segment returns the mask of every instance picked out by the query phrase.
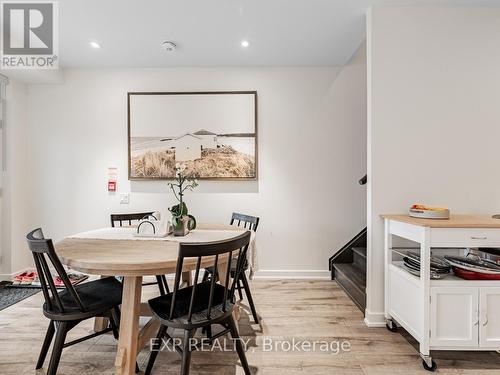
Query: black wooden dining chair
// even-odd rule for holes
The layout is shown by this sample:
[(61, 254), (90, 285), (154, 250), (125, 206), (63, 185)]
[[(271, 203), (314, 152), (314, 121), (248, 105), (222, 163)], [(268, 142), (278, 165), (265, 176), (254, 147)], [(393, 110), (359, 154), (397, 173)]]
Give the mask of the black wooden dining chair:
[[(56, 374), (61, 355), (62, 349), (72, 345), (108, 332), (112, 331), (117, 340), (120, 315), (119, 307), (122, 297), (122, 284), (114, 278), (110, 277), (84, 283), (76, 286), (72, 285), (56, 253), (51, 239), (45, 239), (42, 230), (39, 228), (30, 232), (27, 236), (28, 245), (33, 255), (45, 301), (43, 308), (43, 313), (50, 321), (35, 369), (42, 368), (49, 348), (55, 333), (55, 338), (47, 374), (52, 375)], [(65, 343), (67, 333), (82, 321), (94, 317), (109, 317), (110, 327), (96, 333)], [(52, 265), (65, 286), (64, 290), (57, 292), (47, 258)]]
[[(191, 341), (197, 329), (209, 327), (213, 324), (221, 324), (225, 329), (216, 335), (218, 337), (230, 333), (234, 341), (240, 361), (246, 375), (250, 375), (250, 371), (243, 346), (239, 338), (238, 330), (232, 315), (235, 304), (234, 296), (237, 277), (242, 270), (250, 239), (250, 232), (246, 231), (238, 237), (228, 240), (206, 243), (180, 243), (178, 260), (176, 270), (174, 289), (172, 293), (149, 300), (149, 305), (154, 315), (161, 323), (145, 373), (146, 375), (150, 374), (157, 356), (163, 337), (170, 337), (167, 332), (168, 327), (184, 330), (184, 339), (182, 348), (175, 347), (182, 354), (181, 369), (181, 375), (189, 374), (191, 354), (193, 347)], [(225, 286), (217, 283), (214, 277), (207, 281), (198, 282), (201, 265), (210, 264), (217, 273), (218, 261), (221, 256), (227, 257), (227, 264), (225, 280)], [(196, 268), (192, 286), (179, 289), (184, 260), (196, 263)], [(230, 285), (230, 273), (233, 259), (236, 252), (240, 254), (236, 266), (234, 278)]]
[[(110, 214), (111, 226), (115, 228), (118, 223), (119, 227), (123, 227), (125, 222), (125, 226), (130, 226), (142, 219), (150, 219), (148, 218), (156, 219), (153, 212), (144, 212), (140, 213)], [(166, 277), (165, 275), (155, 275), (156, 279), (156, 282), (143, 282), (141, 286), (156, 285), (157, 283), (160, 293), (160, 295), (164, 295), (169, 292), (169, 288)]]
[(230, 223), (232, 225), (237, 225), (238, 227), (242, 226), (245, 228), (253, 231), (256, 232), (260, 219), (259, 217), (252, 216), (239, 213), (232, 213), (232, 217)]
[[(245, 272), (248, 268), (248, 261), (246, 256), (243, 263), (243, 272), (241, 272), (236, 282), (236, 287), (241, 301), (243, 298), (242, 290), (244, 290), (255, 322), (257, 324), (259, 323), (259, 319), (252, 296), (247, 278)], [(237, 213), (233, 213), (231, 219), (230, 224), (245, 228), (256, 232), (260, 219), (258, 217)], [(208, 280), (214, 273), (213, 268), (209, 267), (205, 269), (204, 280)], [(234, 260), (231, 270), (231, 276), (234, 277), (236, 265), (236, 260)]]

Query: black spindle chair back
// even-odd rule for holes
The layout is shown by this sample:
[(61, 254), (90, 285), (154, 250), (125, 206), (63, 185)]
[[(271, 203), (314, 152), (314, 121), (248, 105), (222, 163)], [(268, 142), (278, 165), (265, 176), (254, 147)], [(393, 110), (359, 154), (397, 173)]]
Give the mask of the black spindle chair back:
[(143, 212), (141, 213), (136, 213), (116, 214), (112, 214), (110, 215), (111, 223), (111, 227), (115, 227), (117, 223), (121, 227), (122, 227), (124, 223), (128, 222), (128, 226), (132, 226), (133, 222), (138, 221), (144, 219), (151, 219), (149, 218), (157, 219), (153, 216), (154, 212)]
[(238, 227), (243, 226), (243, 228), (251, 230), (255, 232), (256, 232), (259, 222), (259, 217), (256, 217), (248, 215), (237, 213), (233, 213), (232, 216), (230, 223), (231, 225), (235, 225), (235, 223)]
[(67, 274), (56, 253), (51, 239), (45, 239), (42, 230), (39, 228), (30, 232), (27, 236), (28, 245), (33, 255), (35, 264), (46, 304), (50, 310), (57, 308), (61, 313), (65, 313), (65, 307), (59, 295), (53, 279), (47, 259), (48, 259), (57, 273), (75, 304), (81, 312), (85, 312), (85, 307), (80, 297), (74, 287), (71, 283)]
[[(188, 312), (187, 321), (191, 323), (194, 311), (193, 308), (197, 303), (197, 289), (199, 284), (198, 280), (200, 272), (200, 268), (204, 267), (208, 264), (214, 268), (216, 273), (220, 257), (224, 256), (228, 257), (226, 265), (225, 280), (225, 288), (222, 303), (222, 313), (228, 312), (228, 301), (234, 304), (234, 296), (237, 277), (233, 279), (230, 286), (231, 262), (234, 258), (233, 253), (239, 252), (238, 260), (236, 270), (237, 275), (242, 271), (243, 265), (241, 260), (245, 258), (250, 240), (250, 232), (247, 231), (234, 239), (210, 243), (181, 243), (179, 249), (179, 255), (176, 270), (175, 280), (171, 306), (169, 313), (169, 320), (175, 319), (174, 312), (177, 311), (177, 295), (179, 291), (184, 261), (189, 258), (196, 258), (196, 266)], [(214, 294), (216, 279), (212, 278), (208, 281), (201, 282), (206, 283), (210, 283), (210, 290), (206, 306), (202, 306), (202, 311), (206, 311), (206, 319), (210, 321), (214, 300)], [(200, 310), (199, 305), (197, 310)]]

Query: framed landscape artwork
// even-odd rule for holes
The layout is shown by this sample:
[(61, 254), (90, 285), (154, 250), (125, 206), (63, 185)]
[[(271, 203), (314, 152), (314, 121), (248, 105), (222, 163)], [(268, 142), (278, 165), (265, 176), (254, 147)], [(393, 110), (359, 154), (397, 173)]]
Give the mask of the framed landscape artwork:
[(129, 180), (140, 180), (173, 179), (175, 172), (174, 168), (177, 163), (185, 165), (187, 175), (202, 179), (251, 180), (257, 178), (257, 91), (235, 91), (232, 92), (128, 92), (128, 152)]

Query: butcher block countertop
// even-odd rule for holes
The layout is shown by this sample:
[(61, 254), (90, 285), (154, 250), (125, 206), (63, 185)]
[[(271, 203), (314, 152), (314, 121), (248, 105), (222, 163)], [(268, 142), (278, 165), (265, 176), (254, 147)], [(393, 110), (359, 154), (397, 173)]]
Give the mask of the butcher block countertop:
[(495, 219), (490, 216), (472, 215), (451, 215), (450, 219), (426, 219), (410, 217), (409, 215), (399, 214), (384, 214), (380, 216), (385, 219), (388, 219), (418, 226), (436, 228), (500, 228), (500, 219)]

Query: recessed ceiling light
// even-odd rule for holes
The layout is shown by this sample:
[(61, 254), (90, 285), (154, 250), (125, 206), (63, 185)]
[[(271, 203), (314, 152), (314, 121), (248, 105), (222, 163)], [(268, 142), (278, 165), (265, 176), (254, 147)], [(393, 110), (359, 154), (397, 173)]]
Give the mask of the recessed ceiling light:
[(94, 41), (91, 41), (90, 44), (90, 46), (96, 49), (97, 49), (101, 48), (100, 44)]
[(177, 46), (174, 42), (168, 41), (163, 41), (161, 45), (162, 49), (167, 50), (165, 51), (171, 52), (176, 50)]
[(249, 46), (249, 42), (246, 40), (242, 40), (241, 42), (241, 46), (245, 48), (247, 48)]

